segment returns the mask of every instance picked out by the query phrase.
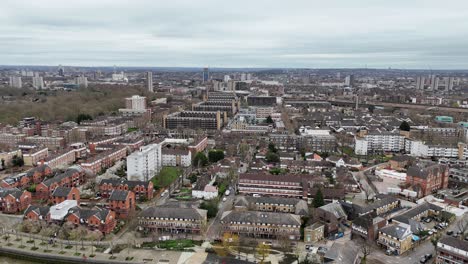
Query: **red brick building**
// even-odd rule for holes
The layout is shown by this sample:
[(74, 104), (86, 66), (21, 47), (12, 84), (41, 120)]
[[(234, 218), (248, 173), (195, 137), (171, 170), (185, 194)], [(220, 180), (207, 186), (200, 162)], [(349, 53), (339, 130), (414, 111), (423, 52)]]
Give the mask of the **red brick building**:
[(99, 188), (102, 198), (108, 198), (113, 190), (118, 190), (133, 191), (135, 194), (135, 198), (139, 200), (145, 198), (143, 199), (151, 200), (153, 197), (153, 183), (150, 181), (134, 181), (115, 179), (105, 179), (100, 182)]
[(433, 162), (421, 162), (417, 164), (408, 168), (407, 172), (406, 183), (410, 188), (418, 193), (418, 197), (423, 197), (433, 193), (440, 189), (444, 189), (448, 187), (449, 171), (448, 166), (444, 164), (440, 164)]
[(45, 177), (52, 175), (53, 173), (52, 169), (46, 165), (42, 165), (29, 170), (28, 172), (19, 174), (14, 176), (10, 176), (3, 179), (0, 184), (1, 188), (25, 188), (33, 184), (37, 184), (43, 181)]
[(68, 222), (75, 224), (75, 226), (84, 225), (91, 230), (98, 230), (105, 234), (111, 233), (115, 227), (117, 222), (115, 212), (110, 210), (101, 208), (91, 209), (84, 209), (77, 207), (73, 207), (75, 208), (70, 209), (69, 213), (65, 219)]
[(108, 205), (111, 210), (116, 212), (116, 217), (119, 219), (124, 219), (128, 218), (131, 213), (134, 212), (136, 206), (135, 203), (135, 194), (131, 191), (117, 190), (113, 190), (109, 198), (109, 202)]
[(11, 189), (4, 189), (0, 190), (0, 212), (11, 214), (20, 212), (28, 208), (31, 203), (32, 197), (31, 193), (27, 191), (23, 191), (16, 188)]
[(49, 210), (50, 212), (50, 207), (46, 206), (42, 207), (34, 205), (30, 205), (26, 210), (24, 214), (24, 219), (28, 219), (34, 221), (38, 221), (43, 220), (47, 222), (50, 222), (50, 217)]
[(66, 187), (60, 186), (56, 188), (55, 188), (50, 197), (49, 202), (54, 204), (58, 204), (66, 200), (76, 200), (79, 205), (80, 201), (80, 194), (79, 190), (75, 187)]
[(103, 170), (108, 168), (114, 165), (118, 161), (124, 159), (127, 155), (127, 150), (126, 146), (119, 146), (119, 145), (104, 151), (88, 158), (88, 159), (82, 161), (80, 165), (85, 169), (91, 170), (94, 174), (97, 174)]
[(36, 190), (35, 197), (37, 199), (41, 199), (48, 200), (51, 194), (56, 188), (60, 186), (67, 187), (75, 187), (79, 186), (85, 182), (85, 171), (81, 167), (77, 166), (73, 166), (68, 169), (63, 173), (57, 175), (42, 182), (36, 186)]

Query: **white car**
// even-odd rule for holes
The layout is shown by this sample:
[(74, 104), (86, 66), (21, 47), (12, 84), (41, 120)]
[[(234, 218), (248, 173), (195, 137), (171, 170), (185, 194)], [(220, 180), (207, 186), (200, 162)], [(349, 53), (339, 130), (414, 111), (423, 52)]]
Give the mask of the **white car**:
[(258, 194), (253, 194), (253, 197), (262, 197)]
[(225, 196), (222, 200), (223, 202), (227, 201), (227, 198)]

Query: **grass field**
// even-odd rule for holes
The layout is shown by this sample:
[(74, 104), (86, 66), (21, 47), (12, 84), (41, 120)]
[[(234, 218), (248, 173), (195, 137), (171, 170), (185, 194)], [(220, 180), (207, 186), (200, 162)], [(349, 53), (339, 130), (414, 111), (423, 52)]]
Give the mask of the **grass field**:
[(155, 187), (155, 189), (164, 188), (168, 186), (177, 179), (178, 176), (181, 175), (182, 171), (180, 168), (172, 167), (163, 167), (163, 168), (158, 175), (152, 178), (152, 181)]

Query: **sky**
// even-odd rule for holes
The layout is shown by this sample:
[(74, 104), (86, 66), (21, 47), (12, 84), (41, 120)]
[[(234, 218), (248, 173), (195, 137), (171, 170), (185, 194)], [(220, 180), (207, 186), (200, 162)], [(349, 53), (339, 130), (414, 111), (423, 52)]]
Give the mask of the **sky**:
[(224, 0), (128, 0), (2, 0), (0, 4), (0, 65), (57, 65), (94, 66), (208, 67), (322, 68), (364, 68), (437, 69), (468, 69), (468, 0), (462, 0), (247, 0), (228, 1)]

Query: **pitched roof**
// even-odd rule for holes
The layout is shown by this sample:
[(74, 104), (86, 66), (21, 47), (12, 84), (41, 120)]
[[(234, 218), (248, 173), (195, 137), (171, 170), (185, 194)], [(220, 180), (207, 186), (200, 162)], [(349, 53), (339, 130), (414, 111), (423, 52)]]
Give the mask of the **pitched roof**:
[(381, 232), (395, 238), (402, 239), (406, 238), (409, 233), (409, 235), (411, 234), (410, 227), (409, 225), (401, 224), (395, 225), (397, 224), (393, 225), (389, 225), (384, 227), (380, 229), (380, 233)]
[(140, 217), (153, 217), (164, 218), (183, 219), (206, 220), (207, 216), (207, 211), (205, 210), (193, 208), (183, 208), (165, 207), (161, 207), (150, 207), (146, 209), (142, 212)]
[(319, 207), (319, 209), (332, 213), (336, 218), (342, 218), (346, 219), (347, 217), (347, 215), (344, 210), (340, 203), (331, 203), (323, 206)]
[(117, 186), (126, 185), (131, 189), (135, 188), (137, 186), (142, 186), (146, 187), (149, 185), (150, 181), (145, 181), (131, 180), (121, 179), (117, 179), (113, 178), (115, 179), (103, 179), (100, 183), (100, 185), (106, 184), (108, 185)]
[(464, 250), (466, 251), (468, 248), (468, 241), (459, 239), (451, 236), (443, 236), (438, 242), (442, 244), (450, 246), (457, 249)]
[(438, 211), (442, 211), (443, 208), (433, 204), (425, 202), (425, 203), (416, 206), (397, 216), (392, 219), (401, 223), (410, 224), (409, 220), (422, 213), (428, 210)]
[(103, 208), (83, 209), (79, 207), (74, 207), (69, 210), (69, 214), (75, 214), (78, 218), (79, 216), (80, 220), (87, 221), (90, 217), (94, 216), (98, 218), (100, 220), (105, 220), (110, 212), (110, 210)]
[(71, 192), (72, 188), (60, 186), (53, 191), (52, 196), (59, 197), (67, 197), (70, 192)]
[(30, 212), (32, 211), (36, 213), (38, 215), (43, 217), (44, 218), (46, 217), (50, 210), (50, 207), (46, 206), (40, 207), (42, 206), (31, 205), (30, 204), (26, 210), (25, 209), (24, 215), (26, 215)]
[(113, 190), (109, 198), (109, 200), (121, 201), (125, 201), (127, 198), (130, 192), (129, 191), (121, 190)]
[(4, 198), (9, 195), (12, 195), (15, 199), (19, 199), (24, 192), (25, 191), (20, 190), (16, 188), (9, 188), (7, 189), (0, 189), (0, 197), (3, 198)]
[(280, 213), (269, 212), (247, 211), (242, 212), (236, 211), (228, 211), (223, 213), (221, 220), (224, 223), (236, 222), (251, 223), (261, 224), (282, 225), (290, 225), (301, 226), (301, 220), (299, 215)]

